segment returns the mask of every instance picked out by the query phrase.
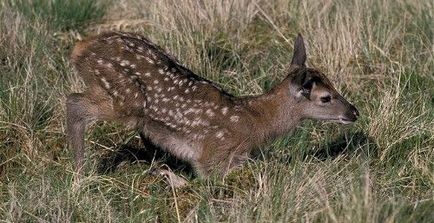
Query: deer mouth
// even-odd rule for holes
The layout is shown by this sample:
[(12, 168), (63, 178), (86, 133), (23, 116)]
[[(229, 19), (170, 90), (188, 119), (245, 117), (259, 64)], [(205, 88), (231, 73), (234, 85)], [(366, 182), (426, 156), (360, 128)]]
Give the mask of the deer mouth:
[(352, 120), (344, 118), (340, 118), (336, 120), (338, 121), (338, 122), (342, 124), (351, 124), (355, 122), (355, 120)]
[(328, 121), (334, 122), (336, 123), (343, 124), (345, 125), (354, 123), (357, 120), (355, 119), (350, 119), (342, 117), (340, 117), (336, 119), (329, 119)]

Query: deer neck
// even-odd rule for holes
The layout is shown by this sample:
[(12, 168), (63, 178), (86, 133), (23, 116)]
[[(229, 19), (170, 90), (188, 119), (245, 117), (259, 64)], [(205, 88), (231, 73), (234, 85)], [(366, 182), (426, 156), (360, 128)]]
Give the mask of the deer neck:
[(273, 88), (272, 90), (265, 94), (252, 98), (248, 99), (249, 110), (254, 118), (254, 130), (259, 139), (263, 141), (275, 138), (292, 130), (300, 123), (302, 119), (301, 112), (297, 105), (297, 103), (293, 97), (290, 97), (288, 88), (290, 80), (286, 79), (283, 82)]

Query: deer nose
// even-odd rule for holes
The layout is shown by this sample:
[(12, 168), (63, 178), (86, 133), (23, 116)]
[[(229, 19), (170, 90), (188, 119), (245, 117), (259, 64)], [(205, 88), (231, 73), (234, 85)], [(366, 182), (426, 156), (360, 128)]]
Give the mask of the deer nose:
[(352, 105), (351, 106), (352, 112), (355, 117), (356, 117), (360, 116), (360, 114), (356, 107)]

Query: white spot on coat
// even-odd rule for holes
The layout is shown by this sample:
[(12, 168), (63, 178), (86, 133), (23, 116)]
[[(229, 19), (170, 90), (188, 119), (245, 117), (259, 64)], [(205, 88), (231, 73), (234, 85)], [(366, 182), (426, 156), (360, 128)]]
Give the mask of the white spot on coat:
[(226, 115), (228, 111), (228, 107), (223, 107), (221, 110), (222, 114), (225, 115)]
[(210, 109), (207, 109), (205, 113), (209, 116), (212, 117), (216, 114)]
[(223, 131), (219, 131), (216, 133), (216, 137), (220, 139), (224, 136), (224, 132)]
[(130, 64), (131, 63), (127, 60), (122, 60), (120, 63), (121, 66), (126, 66)]
[(110, 84), (103, 76), (101, 79), (102, 83), (103, 81), (104, 86), (106, 89), (110, 89)]
[(234, 115), (230, 117), (231, 122), (238, 122), (239, 120), (239, 116)]

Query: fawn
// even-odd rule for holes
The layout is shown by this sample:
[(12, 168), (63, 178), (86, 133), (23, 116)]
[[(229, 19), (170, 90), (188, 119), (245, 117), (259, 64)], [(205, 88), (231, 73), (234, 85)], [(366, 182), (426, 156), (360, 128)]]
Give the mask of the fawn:
[(176, 59), (142, 36), (130, 33), (112, 32), (88, 38), (76, 44), (71, 55), (71, 61), (85, 82), (87, 89), (84, 93), (72, 93), (67, 98), (67, 134), (75, 155), (76, 171), (80, 171), (83, 165), (85, 127), (89, 122), (98, 120), (117, 121), (139, 132), (142, 140), (149, 141), (181, 159), (191, 163), (199, 177), (207, 177), (213, 174), (223, 176), (246, 160), (251, 150), (276, 137), (294, 129), (303, 119), (313, 119), (331, 121), (346, 124), (354, 122), (359, 115), (358, 110), (338, 93), (324, 74), (305, 65), (306, 55), (303, 37), (299, 34), (295, 41), (293, 57), (286, 78), (267, 93), (257, 96), (235, 97), (227, 93), (211, 82), (197, 75), (179, 63)]

